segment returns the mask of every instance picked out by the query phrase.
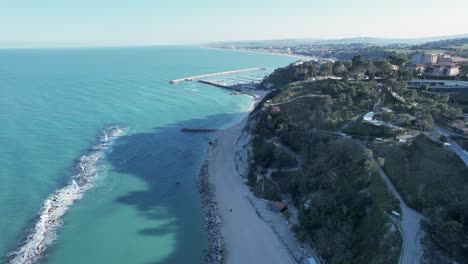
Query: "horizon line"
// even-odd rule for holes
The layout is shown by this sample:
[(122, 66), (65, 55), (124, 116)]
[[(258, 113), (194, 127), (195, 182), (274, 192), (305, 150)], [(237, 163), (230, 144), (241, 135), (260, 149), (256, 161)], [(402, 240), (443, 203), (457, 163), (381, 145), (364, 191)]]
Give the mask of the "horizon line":
[[(151, 44), (112, 44), (82, 45), (53, 45), (47, 46), (47, 44), (43, 46), (41, 45), (33, 46), (35, 45), (27, 46), (29, 45), (21, 46), (6, 46), (2, 47), (0, 43), (0, 50), (13, 49), (75, 49), (98, 48), (121, 48), (144, 47), (155, 47), (200, 46), (216, 43), (262, 42), (263, 41), (286, 41), (301, 40), (308, 41), (306, 40), (315, 41), (334, 41), (356, 39), (397, 40), (418, 40), (436, 38), (447, 38), (456, 39), (457, 37), (464, 38), (468, 38), (468, 32), (464, 33), (449, 35), (436, 35), (421, 37), (388, 37), (366, 36), (345, 37), (339, 38), (312, 38), (314, 37), (306, 38), (284, 38), (262, 39), (227, 40), (215, 40), (203, 42), (191, 43), (178, 43), (156, 44), (158, 43)], [(401, 43), (391, 43), (394, 44), (403, 44)]]

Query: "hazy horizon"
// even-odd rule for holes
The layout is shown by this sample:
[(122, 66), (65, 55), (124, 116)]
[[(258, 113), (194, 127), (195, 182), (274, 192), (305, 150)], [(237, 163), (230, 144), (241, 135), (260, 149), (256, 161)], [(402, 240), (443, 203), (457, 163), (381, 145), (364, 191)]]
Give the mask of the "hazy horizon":
[(211, 0), (202, 0), (195, 3), (185, 0), (176, 0), (170, 3), (163, 3), (146, 0), (129, 3), (105, 0), (98, 3), (88, 0), (77, 2), (53, 0), (38, 2), (25, 0), (7, 3), (0, 0), (0, 32), (0, 48), (78, 47), (131, 46), (172, 45), (190, 45), (211, 42), (296, 39), (335, 39), (369, 37), (376, 38), (407, 39), (458, 35), (468, 33), (468, 24), (464, 23), (464, 13), (468, 8), (468, 2), (461, 0), (447, 0), (442, 7), (439, 1), (410, 1), (397, 0), (390, 3), (379, 3), (362, 0), (353, 1), (335, 0), (324, 2), (297, 0), (280, 3), (272, 3), (266, 0), (222, 2)]

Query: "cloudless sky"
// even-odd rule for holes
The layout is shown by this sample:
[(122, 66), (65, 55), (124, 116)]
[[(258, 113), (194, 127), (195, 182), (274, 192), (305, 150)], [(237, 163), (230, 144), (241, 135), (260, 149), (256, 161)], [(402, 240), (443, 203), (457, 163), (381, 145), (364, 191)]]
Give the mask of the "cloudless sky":
[(459, 34), (468, 32), (468, 0), (230, 0), (67, 0), (0, 0), (0, 47), (98, 46), (113, 45), (193, 44), (214, 41), (301, 38), (332, 38), (365, 37), (408, 38)]

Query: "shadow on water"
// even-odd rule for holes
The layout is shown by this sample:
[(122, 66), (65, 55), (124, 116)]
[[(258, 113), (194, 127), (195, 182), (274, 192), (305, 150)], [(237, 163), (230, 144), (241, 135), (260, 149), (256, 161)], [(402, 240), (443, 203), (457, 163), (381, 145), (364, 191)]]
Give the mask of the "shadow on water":
[[(133, 176), (145, 182), (147, 186), (144, 190), (132, 191), (123, 196), (117, 198), (115, 202), (135, 207), (141, 216), (149, 220), (154, 227), (137, 230), (138, 235), (160, 237), (167, 235), (172, 235), (176, 238), (170, 255), (161, 260), (157, 260), (151, 263), (165, 264), (184, 263), (204, 263), (205, 254), (203, 251), (207, 249), (203, 218), (196, 182), (200, 165), (204, 155), (204, 151), (213, 135), (205, 133), (184, 133), (179, 130), (183, 127), (210, 128), (218, 128), (240, 118), (245, 114), (220, 114), (210, 116), (204, 119), (197, 119), (181, 122), (162, 128), (155, 128), (152, 132), (131, 134), (120, 138), (108, 156), (114, 170)], [(153, 249), (158, 253), (158, 248)]]

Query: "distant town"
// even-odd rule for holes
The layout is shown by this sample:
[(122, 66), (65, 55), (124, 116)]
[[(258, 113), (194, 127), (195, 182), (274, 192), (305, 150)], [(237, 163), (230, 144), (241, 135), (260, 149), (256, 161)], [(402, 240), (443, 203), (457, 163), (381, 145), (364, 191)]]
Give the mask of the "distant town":
[[(256, 196), (270, 202), (269, 206), (261, 205), (256, 208), (258, 214), (270, 218), (263, 208), (282, 213), (297, 240), (313, 249), (296, 255), (300, 263), (349, 263), (467, 263), (467, 246), (466, 176), (468, 168), (468, 37), (412, 44), (341, 43), (302, 43), (284, 41), (210, 44), (212, 48), (279, 54), (298, 57), (297, 61), (276, 70), (262, 80), (248, 85), (232, 85), (242, 93), (270, 92), (250, 116), (246, 130), (251, 133), (251, 163), (245, 181)], [(295, 252), (295, 245), (284, 238), (286, 247)], [(224, 88), (215, 81), (208, 84)]]
[(403, 56), (408, 58), (408, 63), (405, 63), (404, 67), (413, 71), (414, 76), (431, 76), (458, 77), (461, 79), (466, 79), (468, 72), (468, 37), (461, 38), (429, 42), (416, 45), (402, 44), (388, 44), (378, 45), (372, 43), (380, 43), (375, 39), (356, 39), (348, 40), (346, 44), (345, 41), (325, 41), (317, 43), (309, 43), (305, 41), (297, 43), (293, 41), (263, 41), (244, 43), (240, 42), (226, 43), (217, 43), (209, 44), (206, 46), (219, 48), (280, 54), (289, 55), (306, 56), (319, 61), (324, 60), (351, 60), (354, 56), (358, 54), (368, 59), (373, 59), (386, 58), (390, 56)]

